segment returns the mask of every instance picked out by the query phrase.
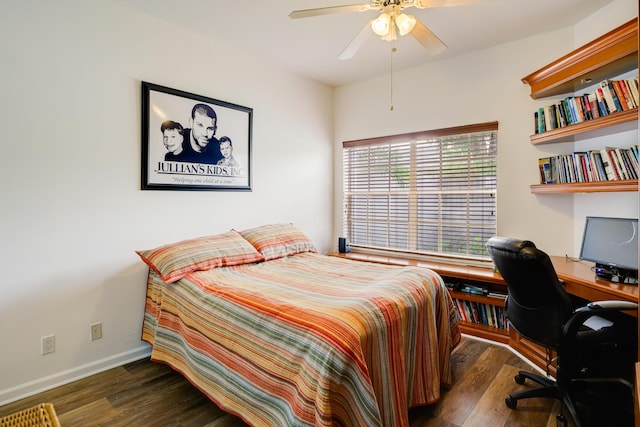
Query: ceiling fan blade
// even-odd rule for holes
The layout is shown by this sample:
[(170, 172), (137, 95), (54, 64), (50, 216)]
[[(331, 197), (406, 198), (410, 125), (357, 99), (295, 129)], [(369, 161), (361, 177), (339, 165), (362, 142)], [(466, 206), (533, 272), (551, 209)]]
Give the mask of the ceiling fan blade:
[(366, 41), (372, 33), (371, 28), (371, 21), (369, 21), (356, 36), (350, 43), (342, 52), (339, 57), (340, 60), (346, 60), (351, 59), (360, 48)]
[(313, 9), (299, 10), (292, 11), (288, 16), (293, 19), (302, 18), (325, 15), (332, 14), (342, 13), (357, 12), (362, 12), (367, 11), (371, 9), (371, 4), (356, 4), (352, 5), (348, 5), (329, 7), (317, 8)]
[(485, 0), (414, 0), (413, 5), (417, 8), (421, 9), (428, 8), (448, 7), (457, 6), (461, 6), (477, 4)]
[(438, 37), (421, 22), (417, 19), (414, 27), (410, 34), (421, 44), (425, 47), (430, 54), (434, 55), (440, 53), (446, 49), (447, 47)]

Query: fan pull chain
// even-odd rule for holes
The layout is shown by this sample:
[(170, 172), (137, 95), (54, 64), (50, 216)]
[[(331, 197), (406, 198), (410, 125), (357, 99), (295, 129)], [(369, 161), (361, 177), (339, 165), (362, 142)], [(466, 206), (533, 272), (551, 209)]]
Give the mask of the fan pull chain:
[(390, 67), (390, 111), (394, 111), (393, 96), (393, 55), (396, 51), (397, 50), (395, 46), (392, 46), (391, 50)]

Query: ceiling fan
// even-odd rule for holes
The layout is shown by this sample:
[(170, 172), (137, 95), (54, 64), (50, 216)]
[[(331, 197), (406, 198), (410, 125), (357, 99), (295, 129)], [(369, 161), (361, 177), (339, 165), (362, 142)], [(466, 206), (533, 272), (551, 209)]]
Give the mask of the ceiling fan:
[(368, 22), (365, 26), (344, 50), (340, 55), (339, 59), (346, 60), (351, 58), (364, 43), (369, 36), (371, 30), (383, 40), (391, 41), (396, 39), (398, 34), (402, 35), (411, 34), (430, 54), (438, 54), (448, 47), (430, 30), (421, 22), (413, 16), (404, 13), (404, 9), (411, 7), (422, 9), (436, 7), (448, 6), (456, 0), (372, 0), (368, 3), (300, 10), (296, 10), (290, 13), (289, 17), (293, 19), (340, 13), (361, 12), (372, 10), (382, 11), (378, 17)]

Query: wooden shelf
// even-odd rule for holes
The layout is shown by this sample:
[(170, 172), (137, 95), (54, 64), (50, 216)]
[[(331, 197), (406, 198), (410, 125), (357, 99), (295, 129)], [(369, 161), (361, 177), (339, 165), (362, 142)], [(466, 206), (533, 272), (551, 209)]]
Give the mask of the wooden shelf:
[(538, 184), (530, 186), (531, 193), (537, 194), (558, 193), (583, 193), (606, 192), (625, 192), (638, 191), (638, 180), (616, 180), (614, 181), (584, 182), (559, 184)]
[(536, 145), (572, 141), (575, 135), (581, 134), (621, 124), (638, 120), (638, 108), (634, 109), (610, 114), (606, 116), (559, 128), (547, 132), (531, 135), (530, 139), (531, 144)]
[(464, 292), (449, 290), (449, 292), (452, 298), (465, 300), (502, 307), (505, 307), (506, 292), (504, 297), (499, 297), (478, 295)]
[(506, 330), (492, 327), (480, 324), (477, 324), (460, 320), (459, 324), (461, 332), (466, 334), (493, 341), (505, 344), (509, 343), (509, 332)]
[(625, 192), (638, 191), (638, 180), (618, 180), (614, 181), (582, 182), (575, 183), (555, 184), (538, 184), (530, 186), (531, 193), (536, 194), (563, 193), (584, 193), (607, 192)]
[[(638, 19), (637, 17), (523, 78), (522, 82), (530, 86), (530, 96), (535, 99), (563, 94), (576, 93), (603, 80), (638, 68)], [(613, 126), (624, 129), (618, 125), (629, 123), (637, 128), (638, 116), (638, 108), (614, 113), (605, 116), (530, 136), (530, 143), (536, 145), (574, 141), (576, 135), (584, 135), (590, 132), (601, 131), (591, 135), (599, 136), (614, 132)], [(529, 186), (532, 194), (565, 193), (634, 192), (638, 192), (638, 180), (586, 182), (560, 184), (538, 184)]]
[[(509, 334), (508, 329), (489, 325), (487, 324), (463, 320), (462, 316), (459, 321), (461, 332), (471, 335), (507, 344), (509, 341)], [(449, 289), (449, 293), (454, 300), (454, 304), (457, 304), (456, 300), (468, 301), (479, 304), (484, 305), (485, 311), (487, 305), (498, 307), (505, 308), (506, 293), (503, 297), (477, 295), (464, 292), (456, 291)], [(486, 316), (489, 316), (488, 311)]]
[(626, 72), (638, 67), (638, 18), (634, 19), (564, 56), (527, 76), (522, 78), (522, 82), (530, 86), (530, 96), (535, 99), (569, 93), (577, 92), (606, 78)]

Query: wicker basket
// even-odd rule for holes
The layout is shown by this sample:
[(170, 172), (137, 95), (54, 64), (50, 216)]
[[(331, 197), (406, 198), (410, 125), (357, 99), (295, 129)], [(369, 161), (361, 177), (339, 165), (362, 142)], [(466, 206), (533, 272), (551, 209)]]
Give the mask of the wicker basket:
[(37, 406), (0, 418), (0, 427), (60, 427), (53, 405), (49, 403), (44, 403)]

